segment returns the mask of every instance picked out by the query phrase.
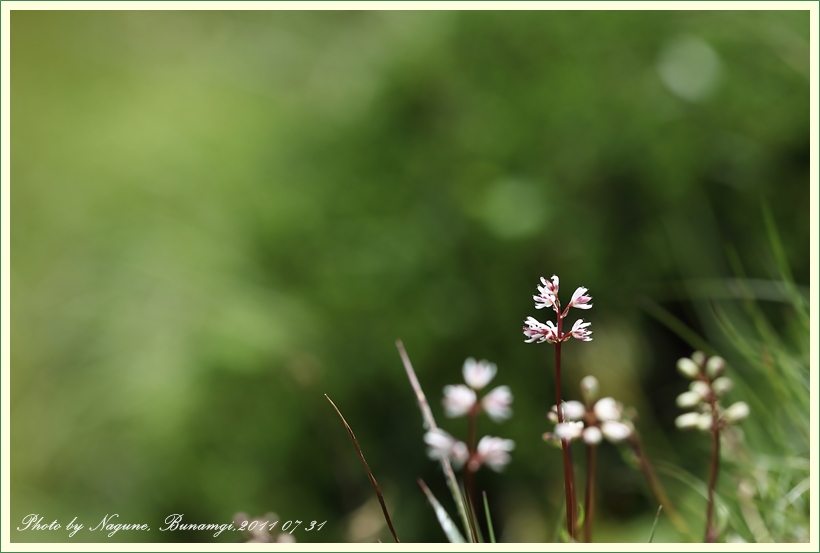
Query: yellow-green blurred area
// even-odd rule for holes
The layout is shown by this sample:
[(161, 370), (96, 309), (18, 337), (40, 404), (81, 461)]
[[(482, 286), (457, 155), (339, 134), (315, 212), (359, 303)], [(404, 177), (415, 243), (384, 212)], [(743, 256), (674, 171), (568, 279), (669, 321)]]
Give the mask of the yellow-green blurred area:
[[(687, 388), (674, 363), (695, 348), (656, 315), (671, 315), (729, 360), (728, 372), (738, 383), (730, 398), (749, 402), (753, 415), (741, 426), (754, 463), (724, 463), (718, 492), (733, 506), (740, 481), (765, 458), (774, 467), (805, 446), (798, 420), (809, 411), (759, 371), (753, 370), (713, 323), (717, 308), (731, 310), (742, 337), (760, 330), (741, 302), (751, 297), (777, 334), (794, 319), (786, 288), (803, 297), (809, 281), (809, 21), (808, 11), (524, 11), (514, 12), (388, 11), (13, 11), (11, 15), (11, 528), (29, 514), (92, 526), (114, 512), (122, 523), (148, 523), (150, 532), (79, 532), (72, 541), (236, 542), (238, 533), (159, 532), (164, 517), (179, 512), (187, 523), (228, 523), (239, 510), (256, 517), (272, 511), (285, 520), (328, 521), (319, 532), (294, 531), (298, 542), (391, 541), (366, 475), (342, 423), (323, 396), (327, 392), (348, 419), (379, 482), (401, 541), (444, 541), (445, 537), (415, 480), (422, 477), (453, 517), (457, 515), (439, 466), (426, 457), (421, 416), (394, 344), (402, 339), (441, 427), (463, 439), (467, 422), (443, 417), (441, 387), (459, 382), (465, 357), (486, 358), (499, 366), (494, 384), (511, 386), (514, 417), (500, 425), (482, 419), (478, 432), (516, 440), (512, 462), (501, 475), (482, 469), (476, 485), (487, 492), (499, 541), (555, 541), (563, 510), (561, 452), (542, 441), (555, 395), (551, 347), (525, 343), (521, 328), (526, 316), (546, 317), (531, 300), (540, 276), (560, 275), (564, 302), (578, 285), (588, 286), (596, 307), (579, 314), (593, 325), (594, 341), (564, 346), (564, 398), (579, 399), (578, 381), (589, 373), (599, 377), (603, 393), (633, 407), (650, 458), (706, 481), (709, 436), (675, 430), (675, 396)], [(646, 542), (658, 507), (642, 478), (618, 447), (604, 442), (599, 453), (595, 540)], [(660, 477), (699, 537), (706, 503), (696, 488), (659, 470)], [(742, 504), (723, 531), (750, 541), (765, 536)], [(765, 497), (754, 494), (760, 511), (797, 507), (808, 495)], [(12, 532), (11, 541), (69, 541), (66, 531)], [(782, 350), (808, 352), (808, 333), (789, 327)], [(685, 539), (661, 516), (655, 542)], [(779, 267), (788, 267), (795, 287), (783, 286)], [(584, 449), (574, 451), (582, 489)], [(774, 535), (773, 539), (802, 539), (799, 530)], [(773, 249), (770, 228), (776, 228), (783, 250)]]

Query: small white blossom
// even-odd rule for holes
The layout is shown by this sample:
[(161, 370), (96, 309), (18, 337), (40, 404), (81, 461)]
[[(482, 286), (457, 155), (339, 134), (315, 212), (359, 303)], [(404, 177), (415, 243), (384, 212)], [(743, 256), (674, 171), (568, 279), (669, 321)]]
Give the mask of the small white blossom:
[(676, 400), (677, 405), (682, 408), (688, 408), (695, 407), (703, 401), (703, 397), (699, 394), (693, 391), (688, 391), (679, 395)]
[(482, 400), (482, 407), (489, 417), (496, 422), (501, 422), (511, 417), (512, 413), (511, 406), (513, 399), (509, 386), (499, 386), (490, 391)]
[(720, 396), (724, 395), (732, 389), (733, 385), (732, 380), (725, 376), (722, 376), (715, 379), (712, 383), (712, 389), (714, 393)]
[(552, 321), (549, 321), (545, 324), (538, 321), (532, 317), (528, 317), (525, 323), (528, 326), (523, 329), (524, 334), (529, 338), (524, 342), (531, 343), (535, 342), (542, 343), (548, 341), (554, 343), (558, 343), (557, 329)]
[(712, 392), (712, 388), (706, 382), (700, 381), (695, 381), (690, 384), (690, 390), (694, 393), (705, 399), (709, 398)]
[(576, 421), (584, 418), (586, 411), (585, 407), (581, 402), (573, 400), (563, 402), (563, 417), (565, 421)]
[(547, 416), (548, 420), (554, 424), (557, 424), (558, 422), (557, 409), (553, 405), (553, 410), (547, 413)]
[(538, 296), (532, 296), (536, 303), (534, 308), (539, 309), (546, 307), (555, 307), (555, 304), (559, 287), (559, 280), (557, 276), (553, 275), (552, 282), (547, 281), (545, 278), (541, 277), (542, 286), (537, 287), (539, 294)]
[(479, 391), (485, 387), (496, 375), (497, 369), (496, 365), (485, 360), (477, 361), (472, 358), (468, 358), (464, 363), (462, 372), (465, 382), (474, 390)]
[(592, 303), (588, 303), (592, 300), (591, 296), (587, 295), (587, 288), (583, 287), (578, 287), (573, 294), (570, 302), (568, 307), (574, 307), (580, 309), (589, 309), (593, 307)]
[(609, 441), (616, 442), (622, 441), (630, 436), (633, 430), (627, 425), (621, 422), (613, 421), (604, 421), (601, 426), (601, 432)]
[(575, 422), (568, 422), (560, 423), (555, 426), (554, 434), (560, 439), (570, 441), (581, 436), (584, 429), (584, 423), (579, 421)]
[(476, 454), (470, 462), (471, 470), (475, 471), (482, 464), (486, 464), (494, 471), (499, 472), (510, 462), (511, 458), (509, 452), (513, 450), (515, 445), (512, 440), (495, 437), (485, 436), (478, 443)]
[(472, 409), (477, 400), (475, 391), (464, 385), (449, 385), (444, 387), (444, 395), (443, 402), (447, 416), (453, 418), (465, 415)]
[(586, 328), (592, 324), (588, 322), (584, 323), (583, 319), (578, 319), (573, 325), (571, 332), (572, 337), (582, 341), (592, 341), (592, 336), (591, 338), (592, 332)]
[(701, 413), (699, 417), (697, 424), (698, 428), (703, 431), (711, 431), (713, 424), (713, 416), (709, 413)]
[(691, 355), (691, 359), (699, 368), (704, 366), (704, 364), (706, 361), (706, 355), (700, 351), (696, 351)]
[(725, 360), (718, 356), (710, 357), (706, 363), (706, 373), (709, 377), (713, 379), (719, 376), (723, 371), (725, 367)]
[(677, 368), (680, 373), (686, 377), (690, 379), (694, 379), (698, 375), (699, 371), (699, 367), (692, 359), (686, 358), (680, 358), (677, 363)]
[(593, 401), (597, 399), (599, 391), (599, 381), (593, 376), (586, 376), (581, 380), (580, 385), (582, 395), (586, 401)]
[(692, 412), (686, 413), (679, 416), (675, 419), (675, 424), (677, 428), (681, 429), (685, 429), (694, 428), (698, 426), (701, 414), (697, 413)]
[(622, 413), (622, 406), (611, 397), (605, 397), (596, 402), (593, 408), (595, 414), (598, 420), (603, 421), (615, 421), (620, 420)]
[(595, 445), (601, 442), (602, 438), (602, 432), (598, 427), (592, 426), (585, 429), (582, 436), (585, 442), (590, 445)]
[(456, 468), (460, 468), (466, 461), (469, 455), (467, 446), (462, 442), (457, 440), (446, 432), (440, 429), (436, 429), (426, 433), (424, 437), (425, 443), (429, 446), (428, 455), (432, 460), (437, 460), (443, 456), (449, 458), (453, 463)]
[(750, 412), (749, 406), (744, 402), (737, 402), (727, 408), (723, 416), (724, 420), (729, 423), (739, 422), (739, 421), (743, 420), (749, 416)]

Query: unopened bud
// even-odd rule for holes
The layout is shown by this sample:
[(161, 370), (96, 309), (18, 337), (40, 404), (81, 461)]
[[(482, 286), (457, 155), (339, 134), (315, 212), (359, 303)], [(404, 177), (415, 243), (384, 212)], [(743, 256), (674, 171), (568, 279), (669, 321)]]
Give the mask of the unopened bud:
[(584, 429), (584, 423), (579, 421), (577, 422), (567, 422), (556, 425), (554, 433), (559, 439), (568, 441), (580, 437)]
[(583, 432), (582, 437), (585, 442), (590, 445), (595, 445), (601, 442), (602, 438), (602, 432), (598, 427), (592, 426), (587, 428)]
[(562, 413), (564, 420), (573, 421), (582, 419), (586, 415), (586, 410), (583, 404), (578, 401), (573, 400), (562, 403), (563, 409)]
[(622, 406), (611, 397), (607, 397), (601, 399), (596, 402), (593, 408), (596, 417), (601, 421), (612, 421), (621, 419)]
[(714, 356), (709, 358), (706, 364), (706, 373), (708, 377), (714, 379), (722, 374), (726, 364), (724, 359), (718, 356)]
[(732, 389), (733, 385), (732, 381), (727, 377), (723, 376), (715, 379), (712, 383), (712, 388), (715, 393), (720, 396), (724, 395)]
[(691, 358), (696, 365), (700, 368), (703, 367), (706, 360), (706, 356), (703, 352), (699, 351), (695, 351), (691, 356)]
[(697, 413), (692, 412), (686, 413), (679, 416), (675, 419), (675, 424), (677, 428), (682, 429), (689, 429), (698, 426), (699, 421), (701, 415)]
[(700, 430), (707, 431), (711, 431), (713, 424), (713, 418), (711, 414), (707, 413), (704, 413), (699, 415), (697, 426)]
[(698, 365), (691, 359), (687, 358), (680, 358), (677, 363), (677, 368), (680, 373), (686, 377), (690, 379), (694, 379), (698, 375), (699, 371)]
[(593, 376), (586, 376), (581, 380), (580, 385), (581, 392), (584, 399), (588, 404), (595, 401), (598, 397), (599, 391), (599, 381)]
[(612, 442), (619, 442), (629, 437), (632, 433), (632, 429), (627, 425), (621, 422), (613, 421), (605, 421), (601, 426), (602, 435)]
[(682, 408), (688, 408), (695, 407), (703, 401), (703, 397), (697, 393), (692, 391), (688, 391), (679, 395), (676, 400), (677, 405)]
[(690, 390), (698, 395), (702, 398), (707, 398), (711, 393), (711, 387), (706, 383), (702, 381), (694, 381), (690, 386)]
[(748, 417), (750, 413), (750, 410), (748, 406), (745, 402), (737, 402), (727, 408), (723, 416), (724, 420), (730, 423), (738, 422)]

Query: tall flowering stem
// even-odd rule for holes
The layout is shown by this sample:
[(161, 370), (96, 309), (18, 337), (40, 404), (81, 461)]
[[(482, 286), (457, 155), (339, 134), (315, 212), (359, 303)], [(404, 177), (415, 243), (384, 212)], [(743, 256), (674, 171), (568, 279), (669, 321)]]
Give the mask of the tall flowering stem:
[[(526, 318), (523, 332), (528, 343), (552, 343), (555, 347), (556, 405), (559, 425), (564, 423), (563, 403), (561, 397), (561, 344), (571, 338), (583, 341), (592, 341), (592, 332), (587, 328), (591, 324), (578, 319), (567, 334), (563, 330), (563, 320), (568, 314), (571, 307), (587, 310), (591, 308), (591, 296), (587, 295), (587, 289), (583, 287), (576, 288), (568, 305), (562, 310), (558, 297), (559, 285), (559, 278), (553, 275), (549, 281), (541, 277), (542, 286), (537, 287), (539, 294), (533, 296), (536, 309), (552, 308), (556, 315), (556, 323), (549, 321), (542, 323), (532, 317)], [(577, 503), (574, 476), (568, 439), (561, 439), (563, 455), (568, 535), (574, 541), (578, 541), (577, 514)]]
[(710, 462), (710, 472), (708, 485), (705, 540), (709, 544), (718, 540), (718, 530), (713, 521), (715, 488), (717, 483), (720, 461), (720, 433), (726, 426), (740, 422), (749, 416), (749, 406), (743, 402), (737, 402), (724, 410), (720, 405), (720, 399), (732, 389), (732, 381), (723, 374), (726, 364), (723, 358), (716, 356), (708, 358), (703, 352), (697, 351), (688, 358), (679, 359), (677, 366), (679, 372), (692, 381), (690, 390), (679, 395), (676, 402), (679, 407), (697, 410), (676, 417), (675, 425), (682, 429), (697, 428), (711, 434), (712, 448)]
[[(567, 529), (570, 537), (577, 542), (577, 515), (574, 472), (571, 458), (570, 443), (568, 440), (561, 440), (564, 470), (565, 496), (566, 507)], [(555, 357), (556, 403), (559, 424), (564, 422), (563, 404), (561, 396), (561, 343), (555, 344)], [(559, 317), (557, 329), (561, 327), (561, 321)]]

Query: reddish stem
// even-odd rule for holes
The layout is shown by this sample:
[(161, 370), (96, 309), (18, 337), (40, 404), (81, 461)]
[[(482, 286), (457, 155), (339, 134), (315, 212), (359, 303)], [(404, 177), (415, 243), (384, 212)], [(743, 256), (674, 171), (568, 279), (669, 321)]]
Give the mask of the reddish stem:
[[(574, 483), (574, 475), (572, 469), (572, 464), (568, 440), (561, 440), (564, 468), (565, 493), (567, 528), (570, 538), (577, 542), (576, 511), (576, 505)], [(556, 375), (556, 404), (559, 424), (564, 422), (562, 401), (561, 396), (561, 342), (555, 343)], [(561, 333), (562, 320), (559, 315), (557, 326), (557, 333), (560, 341)]]

